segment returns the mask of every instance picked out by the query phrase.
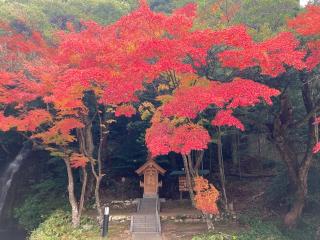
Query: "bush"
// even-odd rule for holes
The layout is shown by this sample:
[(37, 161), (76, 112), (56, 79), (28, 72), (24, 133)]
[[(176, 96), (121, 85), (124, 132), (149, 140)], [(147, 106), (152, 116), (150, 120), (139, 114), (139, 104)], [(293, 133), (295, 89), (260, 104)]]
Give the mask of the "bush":
[[(293, 200), (292, 189), (290, 189), (290, 186), (287, 171), (283, 164), (278, 165), (278, 175), (272, 179), (272, 183), (264, 195), (266, 201), (271, 206), (276, 209), (283, 209), (284, 206), (287, 207), (291, 205)], [(309, 169), (308, 180), (308, 197), (306, 200), (306, 207), (310, 206), (312, 213), (315, 208), (320, 208), (320, 190), (319, 186), (320, 182), (320, 168), (319, 164), (315, 164)]]
[(96, 223), (91, 219), (87, 217), (82, 217), (81, 224), (79, 228), (73, 228), (71, 224), (71, 214), (61, 210), (57, 210), (48, 217), (44, 222), (40, 224), (38, 228), (31, 233), (29, 240), (88, 240), (88, 239), (92, 240), (96, 240), (101, 239), (99, 235), (99, 229)]
[(281, 232), (277, 226), (272, 223), (266, 222), (262, 222), (261, 220), (257, 219), (250, 219), (249, 223), (250, 225), (250, 229), (241, 233), (239, 233), (235, 235), (230, 235), (223, 233), (213, 233), (194, 237), (192, 240), (292, 240), (292, 238), (288, 238)]
[(58, 209), (68, 209), (68, 202), (64, 195), (62, 188), (57, 182), (49, 179), (43, 181), (43, 182), (32, 186), (30, 191), (23, 202), (20, 206), (14, 209), (14, 217), (18, 219), (19, 224), (23, 226), (29, 232), (33, 230), (38, 227), (40, 223), (44, 221), (52, 212)]
[(192, 240), (237, 240), (238, 238), (237, 236), (225, 234), (223, 233), (214, 233), (210, 234), (211, 233), (203, 235), (193, 237)]
[(279, 229), (275, 224), (268, 222), (263, 222), (260, 220), (256, 220), (256, 221), (251, 223), (250, 230), (240, 234), (236, 239), (239, 240), (293, 240), (288, 238), (279, 230)]

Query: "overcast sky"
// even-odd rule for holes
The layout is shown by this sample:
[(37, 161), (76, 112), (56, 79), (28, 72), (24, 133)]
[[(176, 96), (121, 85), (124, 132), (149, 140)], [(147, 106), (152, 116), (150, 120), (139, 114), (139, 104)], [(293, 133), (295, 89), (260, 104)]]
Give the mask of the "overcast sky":
[(300, 0), (300, 4), (301, 6), (305, 6), (308, 2), (308, 0)]

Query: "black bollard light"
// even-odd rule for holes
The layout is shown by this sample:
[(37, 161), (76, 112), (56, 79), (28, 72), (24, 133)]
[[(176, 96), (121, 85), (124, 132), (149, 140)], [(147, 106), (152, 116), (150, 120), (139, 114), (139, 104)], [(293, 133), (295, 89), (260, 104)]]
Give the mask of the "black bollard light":
[(102, 237), (106, 237), (108, 233), (109, 219), (109, 207), (105, 207), (104, 212), (103, 220), (102, 231)]

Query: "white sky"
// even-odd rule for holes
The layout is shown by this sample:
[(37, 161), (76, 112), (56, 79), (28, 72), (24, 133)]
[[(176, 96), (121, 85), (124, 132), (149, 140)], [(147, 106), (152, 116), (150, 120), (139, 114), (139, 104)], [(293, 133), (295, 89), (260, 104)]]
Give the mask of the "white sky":
[(308, 2), (308, 0), (300, 0), (300, 4), (301, 6), (305, 6)]

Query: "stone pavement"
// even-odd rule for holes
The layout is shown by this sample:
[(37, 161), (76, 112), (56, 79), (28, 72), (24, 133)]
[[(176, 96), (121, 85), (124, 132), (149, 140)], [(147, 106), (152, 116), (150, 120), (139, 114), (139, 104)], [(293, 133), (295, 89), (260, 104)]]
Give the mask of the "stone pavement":
[(158, 233), (133, 233), (132, 236), (132, 240), (162, 240), (162, 238), (160, 234)]

